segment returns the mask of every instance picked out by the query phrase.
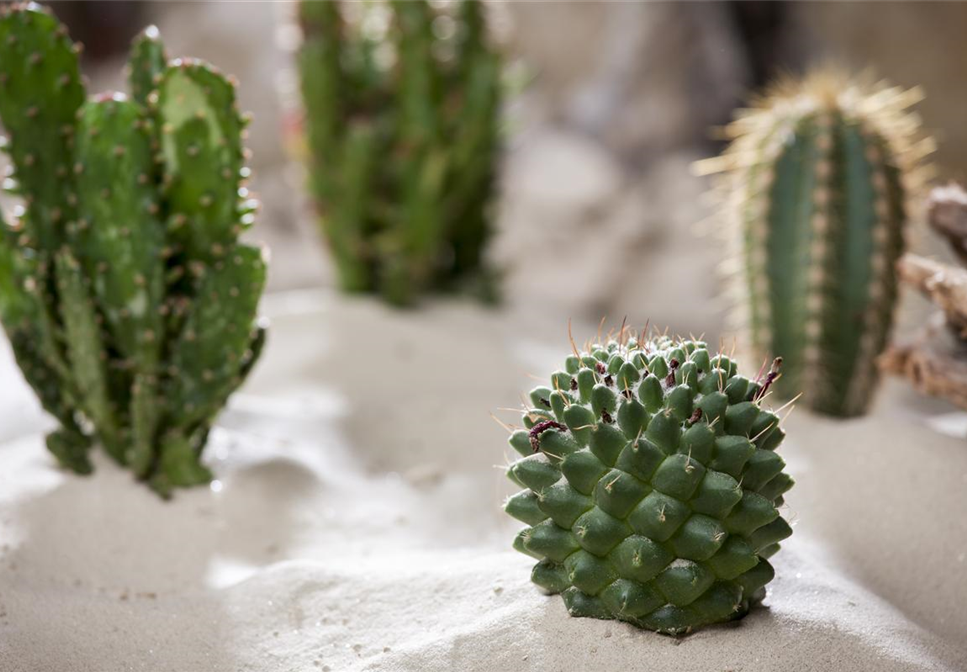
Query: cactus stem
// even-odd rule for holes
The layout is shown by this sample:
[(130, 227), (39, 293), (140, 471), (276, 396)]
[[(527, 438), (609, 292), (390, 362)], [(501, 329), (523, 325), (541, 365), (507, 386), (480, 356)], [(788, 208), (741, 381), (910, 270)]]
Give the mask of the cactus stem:
[(738, 117), (728, 131), (735, 140), (725, 156), (699, 168), (729, 171), (722, 182), (728, 215), (737, 224), (744, 267), (742, 293), (746, 299), (741, 312), (757, 355), (783, 354), (788, 362), (778, 393), (787, 397), (801, 390), (812, 409), (843, 417), (865, 412), (879, 377), (872, 363), (888, 339), (896, 297), (895, 260), (902, 250), (906, 215), (905, 204), (928, 173), (921, 161), (933, 143), (919, 137), (918, 120), (906, 109), (921, 96), (880, 85), (870, 85), (825, 72), (808, 77), (802, 82), (784, 81), (753, 109)]
[[(263, 254), (237, 242), (237, 235), (251, 219), (249, 203), (242, 207), (236, 183), (219, 177), (218, 203), (210, 203), (216, 226), (170, 190), (176, 185), (196, 187), (214, 201), (211, 175), (243, 174), (237, 116), (225, 119), (217, 111), (234, 108), (234, 90), (227, 81), (200, 61), (185, 62), (185, 75), (168, 95), (172, 75), (155, 29), (136, 39), (129, 68), (133, 97), (110, 93), (87, 98), (76, 60), (81, 46), (71, 44), (64, 27), (49, 13), (34, 5), (15, 5), (0, 13), (0, 62), (15, 66), (2, 74), (5, 96), (0, 99), (0, 117), (15, 140), (7, 144), (18, 178), (4, 183), (22, 196), (27, 215), (17, 212), (17, 247), (0, 245), (0, 283), (11, 254), (15, 265), (26, 267), (11, 285), (23, 291), (13, 302), (31, 306), (30, 313), (14, 312), (5, 297), (0, 297), (0, 319), (10, 336), (19, 364), (45, 406), (64, 426), (48, 438), (48, 446), (62, 463), (85, 474), (91, 470), (84, 451), (97, 438), (112, 456), (165, 495), (174, 487), (203, 482), (211, 476), (197, 461), (211, 421), (258, 357), (265, 327), (253, 325), (257, 299), (265, 280)], [(214, 110), (204, 117), (218, 128), (215, 139), (203, 136), (212, 127), (183, 129), (189, 92), (192, 107)], [(206, 237), (200, 255), (182, 233), (198, 220)], [(229, 251), (242, 261), (229, 269), (207, 257), (210, 250)], [(180, 135), (163, 148), (155, 128), (177, 128)], [(18, 98), (28, 87), (45, 95), (40, 104)], [(182, 174), (184, 147), (192, 147), (192, 174)], [(171, 213), (169, 231), (156, 217), (163, 210)], [(231, 147), (228, 163), (210, 148)], [(165, 156), (178, 156), (178, 166), (165, 165)], [(192, 269), (192, 278), (184, 279), (184, 265)], [(20, 84), (24, 75), (37, 81)]]

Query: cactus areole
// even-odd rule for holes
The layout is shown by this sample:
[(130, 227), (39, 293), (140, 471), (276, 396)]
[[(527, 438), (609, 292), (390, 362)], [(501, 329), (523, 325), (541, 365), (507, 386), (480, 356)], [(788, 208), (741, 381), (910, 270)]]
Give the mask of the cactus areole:
[(490, 202), (494, 187), (499, 138), (499, 116), (501, 93), (501, 57), (488, 43), (483, 4), (478, 0), (463, 0), (438, 9), (425, 0), (400, 0), (372, 3), (302, 1), (299, 9), (304, 40), (298, 57), (309, 160), (310, 185), (341, 286), (348, 292), (377, 292), (394, 305), (412, 304), (426, 292), (462, 290), (495, 299), (495, 280), (483, 253), (491, 235)]
[(876, 360), (889, 338), (897, 299), (896, 262), (903, 250), (909, 203), (927, 172), (920, 162), (933, 143), (919, 135), (919, 120), (907, 109), (921, 98), (919, 92), (859, 83), (825, 70), (800, 81), (784, 81), (752, 108), (741, 113), (729, 129), (735, 141), (722, 157), (703, 163), (706, 168), (725, 171), (724, 200), (743, 264), (738, 291), (754, 356), (760, 361), (780, 352), (785, 360), (784, 375), (776, 390), (787, 398), (802, 392), (804, 404), (816, 411), (835, 416), (854, 416), (866, 412), (879, 379)]
[(728, 355), (710, 353), (704, 342), (657, 337), (652, 340), (623, 329), (615, 337), (574, 352), (547, 385), (532, 390), (521, 429), (512, 432), (509, 444), (522, 457), (508, 467), (508, 478), (525, 489), (507, 500), (504, 510), (527, 525), (514, 540), (514, 548), (537, 559), (531, 580), (549, 593), (561, 593), (570, 615), (620, 620), (666, 634), (684, 634), (702, 626), (741, 618), (763, 597), (774, 572), (768, 560), (792, 530), (778, 510), (793, 482), (776, 450), (784, 438), (778, 414), (763, 407), (771, 386), (779, 378), (779, 361), (753, 381), (741, 375)]
[(0, 119), (10, 138), (5, 145), (15, 170), (4, 186), (25, 203), (13, 223), (0, 222), (0, 317), (23, 375), (60, 426), (46, 438), (49, 449), (63, 465), (82, 474), (92, 471), (89, 452), (95, 442), (160, 493), (211, 480), (199, 458), (214, 418), (254, 365), (264, 344), (265, 328), (256, 319), (257, 306), (266, 278), (264, 251), (238, 242), (239, 234), (252, 224), (255, 203), (245, 197), (242, 135), (245, 122), (236, 108), (234, 84), (205, 63), (186, 59), (168, 62), (155, 29), (148, 29), (134, 41), (129, 68), (131, 95), (105, 94), (87, 99), (78, 66), (78, 49), (52, 14), (35, 5), (13, 5), (0, 13)]

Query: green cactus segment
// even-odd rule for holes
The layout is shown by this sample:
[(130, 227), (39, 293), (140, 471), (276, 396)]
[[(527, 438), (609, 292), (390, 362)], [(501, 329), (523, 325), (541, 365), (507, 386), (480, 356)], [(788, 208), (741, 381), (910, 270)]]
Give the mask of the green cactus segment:
[(27, 257), (16, 245), (16, 237), (0, 217), (0, 224), (7, 238), (0, 237), (0, 319), (9, 337), (16, 360), (26, 380), (38, 396), (43, 408), (75, 433), (79, 432), (75, 425), (74, 408), (70, 395), (70, 373), (60, 345), (56, 340), (54, 325), (40, 289), (38, 278), (46, 278), (49, 274), (46, 268), (49, 262), (37, 259), (32, 249)]
[(773, 352), (784, 357), (784, 375), (776, 384), (777, 393), (788, 398), (800, 392), (811, 409), (834, 416), (855, 416), (867, 411), (878, 381), (876, 359), (889, 339), (898, 292), (894, 265), (903, 250), (908, 201), (925, 171), (917, 164), (930, 144), (917, 138), (918, 120), (906, 111), (916, 95), (892, 89), (870, 89), (821, 73), (801, 84), (788, 84), (733, 126), (737, 138), (723, 159), (732, 179), (734, 216), (741, 228), (744, 291), (751, 339), (757, 357), (765, 361)]
[[(518, 536), (514, 548), (537, 559), (531, 579), (549, 593), (561, 593), (571, 615), (620, 620), (667, 634), (684, 634), (706, 625), (741, 618), (763, 597), (774, 572), (766, 559), (792, 531), (778, 510), (792, 483), (776, 450), (784, 436), (776, 415), (760, 406), (776, 375), (752, 381), (738, 374), (735, 362), (722, 355), (711, 355), (704, 342), (638, 338), (623, 330), (617, 339), (593, 346), (552, 377), (556, 390), (539, 386), (530, 395), (536, 406), (524, 412), (524, 427), (511, 435), (510, 444), (523, 457), (508, 468), (509, 478), (526, 489), (506, 501), (506, 513), (528, 525)], [(586, 371), (595, 382), (591, 395), (583, 395), (578, 385), (559, 385), (569, 379), (580, 379)], [(564, 422), (548, 418), (547, 397), (562, 398)], [(622, 372), (623, 387), (611, 371)]]
[[(172, 487), (185, 487), (210, 481), (211, 475), (200, 459), (212, 418), (225, 404), (232, 393), (240, 386), (259, 357), (266, 338), (265, 326), (252, 323), (265, 282), (267, 268), (262, 250), (239, 244), (224, 260), (216, 263), (203, 278), (198, 295), (185, 320), (180, 338), (174, 343), (165, 398), (168, 427), (162, 438), (159, 472), (152, 480), (153, 487), (165, 493)], [(200, 372), (194, 376), (181, 376), (180, 371)]]
[(763, 194), (767, 202), (753, 205), (766, 210), (763, 232), (746, 234), (752, 248), (759, 243), (765, 249), (749, 254), (766, 258), (764, 277), (770, 278), (768, 294), (763, 295), (756, 289), (760, 271), (749, 279), (754, 315), (752, 326), (755, 342), (768, 344), (769, 351), (785, 353), (785, 375), (776, 385), (781, 394), (793, 396), (795, 382), (804, 385), (807, 401), (817, 410), (834, 415), (854, 415), (864, 413), (877, 377), (875, 358), (885, 345), (892, 322), (892, 309), (897, 297), (897, 281), (891, 269), (903, 251), (903, 187), (895, 170), (888, 173), (877, 137), (837, 113), (803, 118), (776, 160), (772, 189)]
[(254, 331), (250, 340), (248, 349), (242, 358), (241, 367), (236, 382), (236, 387), (242, 386), (260, 358), (266, 344), (268, 335), (268, 324), (266, 320), (260, 319), (254, 326)]
[(93, 279), (92, 291), (108, 323), (116, 345), (123, 355), (136, 361), (141, 371), (153, 371), (157, 364), (161, 341), (162, 317), (157, 309), (164, 296), (164, 267), (161, 254), (165, 244), (164, 228), (158, 217), (159, 208), (158, 197), (152, 178), (152, 157), (150, 128), (137, 104), (116, 97), (87, 102), (82, 108), (79, 119), (76, 152), (82, 164), (76, 175), (78, 190), (78, 219), (75, 225), (75, 235), (87, 276)]
[(154, 465), (154, 447), (162, 410), (158, 403), (158, 376), (154, 373), (139, 373), (134, 376), (131, 388), (130, 406), (131, 424), (130, 447), (126, 455), (129, 466), (137, 477), (142, 478), (149, 476)]
[[(91, 468), (87, 453), (90, 443), (77, 427), (74, 415), (74, 407), (66, 390), (69, 372), (53, 339), (52, 329), (46, 307), (36, 287), (37, 261), (23, 258), (17, 249), (4, 242), (0, 242), (0, 319), (10, 340), (15, 358), (27, 382), (35, 392), (43, 408), (60, 422), (63, 428), (56, 436), (49, 437), (48, 443), (58, 460), (70, 468), (81, 473), (89, 473)], [(4, 226), (0, 215), (0, 226)]]
[(399, 34), (398, 53), (401, 104), (400, 117), (401, 132), (417, 150), (430, 146), (439, 130), (435, 100), (439, 93), (439, 74), (434, 67), (434, 57), (432, 53), (434, 38), (432, 26), (435, 15), (428, 3), (393, 0), (392, 5)]
[(93, 467), (90, 460), (89, 453), (93, 445), (90, 439), (86, 436), (77, 427), (69, 428), (66, 424), (46, 436), (46, 445), (48, 449), (61, 465), (79, 474), (85, 475), (93, 472)]
[(85, 97), (76, 50), (55, 17), (34, 4), (0, 10), (0, 116), (11, 138), (6, 150), (10, 153), (15, 167), (13, 193), (33, 199), (34, 205), (25, 221), (26, 233), (32, 243), (48, 249), (60, 242), (65, 224), (73, 218), (72, 157), (70, 147), (73, 140), (75, 116)]
[[(15, 227), (0, 219), (0, 317), (25, 378), (61, 426), (47, 438), (48, 448), (61, 464), (79, 473), (91, 472), (89, 450), (96, 443), (162, 494), (211, 478), (200, 457), (215, 417), (252, 368), (265, 341), (265, 327), (254, 318), (267, 273), (262, 252), (238, 243), (238, 236), (251, 222), (254, 203), (243, 201), (242, 120), (235, 107), (234, 85), (209, 67), (195, 60), (167, 66), (157, 31), (147, 31), (134, 42), (131, 75), (133, 98), (107, 93), (84, 102), (73, 46), (51, 15), (30, 6), (15, 6), (0, 15), (0, 86), (7, 86), (0, 107), (17, 170), (17, 190), (27, 205)], [(43, 166), (43, 179), (30, 170)], [(35, 102), (39, 112), (24, 113)]]
[(165, 178), (164, 191), (171, 219), (169, 225), (176, 240), (180, 241), (190, 259), (214, 259), (223, 256), (242, 230), (253, 221), (248, 204), (240, 203), (239, 189), (243, 173), (242, 132), (246, 123), (238, 111), (234, 84), (202, 61), (177, 60), (161, 74), (155, 107), (160, 133), (160, 150)]
[(18, 232), (9, 227), (0, 210), (0, 319), (8, 330), (28, 328), (41, 306), (36, 292), (27, 291), (27, 284), (32, 285), (31, 273), (36, 265), (36, 260), (25, 259), (20, 252), (18, 242)]
[[(394, 304), (411, 304), (426, 291), (476, 287), (486, 293), (493, 290), (483, 251), (491, 234), (489, 203), (492, 194), (499, 139), (498, 127), (501, 92), (501, 57), (487, 43), (483, 9), (479, 0), (462, 0), (456, 7), (437, 9), (422, 0), (357, 7), (343, 15), (340, 3), (301, 2), (300, 19), (305, 37), (299, 58), (310, 163), (310, 182), (342, 286), (348, 291), (376, 291)], [(372, 33), (368, 12), (384, 12), (390, 23), (385, 39)]]
[(158, 471), (151, 479), (152, 487), (164, 494), (174, 487), (187, 487), (207, 483), (212, 480), (212, 474), (200, 461), (201, 448), (207, 436), (207, 431), (198, 431), (191, 437), (186, 437), (180, 434), (170, 433), (163, 436), (161, 444), (161, 456)]
[(68, 358), (71, 369), (71, 379), (78, 392), (77, 396), (83, 405), (82, 409), (98, 429), (98, 434), (108, 452), (119, 462), (124, 463), (125, 458), (107, 381), (107, 354), (103, 349), (102, 340), (96, 312), (80, 264), (67, 250), (57, 254), (55, 275), (62, 308), (61, 313)]
[(343, 173), (330, 179), (338, 180), (340, 192), (338, 197), (331, 200), (333, 205), (325, 222), (328, 237), (337, 265), (337, 270), (342, 287), (348, 291), (366, 291), (371, 285), (370, 266), (363, 251), (366, 247), (366, 210), (378, 159), (373, 152), (375, 141), (373, 130), (364, 123), (350, 125), (339, 163), (344, 167)]
[[(256, 327), (253, 320), (266, 278), (266, 266), (261, 250), (239, 244), (227, 258), (209, 269), (201, 284), (199, 292), (185, 320), (181, 336), (173, 347), (170, 372), (172, 385), (167, 395), (171, 407), (169, 411), (174, 423), (192, 428), (222, 406), (236, 386), (244, 363), (252, 356), (250, 347)], [(181, 376), (182, 371), (200, 372), (199, 376)]]
[(167, 56), (158, 29), (154, 26), (149, 26), (136, 37), (132, 44), (128, 67), (128, 80), (132, 98), (142, 109), (148, 105), (148, 97), (155, 89), (157, 85), (157, 78), (161, 76), (167, 65)]
[[(344, 87), (344, 74), (340, 67), (341, 51), (341, 37), (344, 27), (337, 3), (333, 2), (302, 2), (299, 6), (299, 20), (305, 34), (304, 44), (298, 56), (298, 63), (303, 72), (302, 92), (307, 109), (313, 114), (312, 123), (307, 125), (308, 140), (313, 149), (320, 152), (335, 149), (333, 141), (342, 127), (344, 99), (352, 92)], [(336, 160), (333, 154), (318, 157), (327, 160)], [(324, 173), (312, 173), (314, 179), (323, 177)], [(324, 181), (314, 185), (320, 188), (326, 186)], [(308, 77), (309, 73), (312, 79), (310, 87)]]
[(453, 238), (456, 273), (461, 274), (480, 268), (483, 262), (483, 252), (489, 237), (489, 209), (486, 197), (495, 187), (500, 137), (498, 124), (494, 122), (500, 115), (502, 62), (498, 54), (487, 47), (479, 37), (486, 34), (482, 3), (477, 2), (461, 3), (457, 51), (460, 77), (467, 82), (459, 116), (465, 130), (451, 147), (450, 162), (452, 174), (462, 176), (448, 185), (446, 206), (448, 210), (449, 233)]

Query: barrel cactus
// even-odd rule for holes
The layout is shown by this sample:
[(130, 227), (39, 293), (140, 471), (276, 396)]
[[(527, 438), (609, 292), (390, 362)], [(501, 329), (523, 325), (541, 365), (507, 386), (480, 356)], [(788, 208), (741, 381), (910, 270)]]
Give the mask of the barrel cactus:
[(815, 411), (835, 416), (854, 416), (866, 412), (878, 381), (876, 359), (889, 339), (897, 297), (895, 263), (904, 250), (904, 233), (909, 217), (909, 205), (925, 173), (921, 159), (931, 149), (930, 141), (921, 138), (918, 119), (908, 108), (920, 98), (919, 92), (853, 81), (825, 70), (800, 81), (783, 81), (751, 109), (741, 112), (729, 129), (734, 141), (722, 158), (704, 164), (706, 168), (725, 171), (726, 209), (737, 230), (741, 261), (741, 295), (752, 353), (761, 360), (776, 352), (784, 355), (784, 375), (776, 390), (785, 397), (802, 392), (804, 403)]
[(245, 199), (242, 133), (245, 123), (235, 105), (235, 85), (204, 62), (188, 60), (167, 61), (156, 30), (148, 29), (134, 44), (130, 65), (131, 98), (116, 93), (87, 98), (78, 65), (78, 50), (54, 16), (35, 5), (14, 5), (0, 15), (0, 118), (10, 137), (5, 146), (15, 168), (5, 187), (24, 202), (14, 221), (0, 225), (0, 317), (25, 378), (60, 426), (47, 437), (47, 446), (61, 464), (79, 473), (91, 472), (90, 448), (98, 442), (112, 458), (164, 495), (174, 487), (208, 482), (211, 476), (199, 459), (215, 416), (255, 364), (264, 343), (266, 329), (255, 318), (267, 271), (263, 251), (238, 242), (239, 234), (253, 222), (254, 202)]
[(469, 289), (492, 298), (494, 290), (492, 274), (485, 265), (484, 251), (491, 234), (489, 202), (493, 191), (499, 139), (498, 117), (501, 94), (501, 58), (489, 45), (481, 1), (463, 0), (453, 6), (434, 10), (426, 0), (356, 3), (304, 1), (300, 5), (300, 18), (304, 39), (298, 58), (304, 104), (311, 188), (342, 288), (348, 291), (378, 292), (393, 304), (409, 304), (429, 290)]
[(632, 334), (623, 329), (617, 337), (567, 357), (564, 368), (552, 374), (550, 385), (534, 388), (523, 416), (524, 429), (513, 431), (508, 442), (521, 457), (508, 468), (509, 479), (525, 489), (507, 500), (504, 510), (527, 525), (515, 538), (514, 548), (537, 559), (531, 580), (549, 593), (561, 593), (570, 615), (620, 620), (667, 634), (684, 634), (705, 625), (741, 618), (762, 598), (774, 571), (768, 560), (792, 531), (778, 510), (793, 482), (776, 450), (784, 438), (779, 416), (762, 405), (779, 373), (779, 361), (753, 381), (737, 373), (737, 363), (724, 354), (711, 354), (704, 342)]

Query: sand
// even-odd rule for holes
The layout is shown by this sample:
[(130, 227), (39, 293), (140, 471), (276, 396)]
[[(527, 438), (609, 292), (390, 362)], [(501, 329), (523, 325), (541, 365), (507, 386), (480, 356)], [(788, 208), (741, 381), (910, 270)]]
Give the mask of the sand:
[(44, 419), (0, 346), (0, 672), (174, 671), (453, 670), (676, 670), (967, 670), (967, 440), (943, 435), (928, 425), (930, 404), (914, 403), (901, 385), (888, 385), (872, 417), (847, 424), (818, 420), (799, 410), (787, 421), (790, 437), (782, 449), (799, 484), (788, 499), (796, 533), (776, 559), (777, 576), (763, 607), (736, 625), (712, 628), (678, 641), (617, 623), (568, 617), (559, 598), (542, 596), (528, 581), (530, 560), (508, 549), (516, 526), (498, 508), (511, 487), (499, 469), (507, 454), (502, 431), (487, 415), (531, 385), (526, 373), (549, 373), (567, 346), (559, 325), (459, 304), (437, 304), (418, 314), (386, 310), (369, 301), (344, 302), (323, 291), (275, 296), (266, 304), (274, 319), (272, 340), (257, 374), (224, 415), (207, 452), (218, 482), (163, 502), (103, 458), (94, 476), (85, 479), (57, 470), (41, 444)]

